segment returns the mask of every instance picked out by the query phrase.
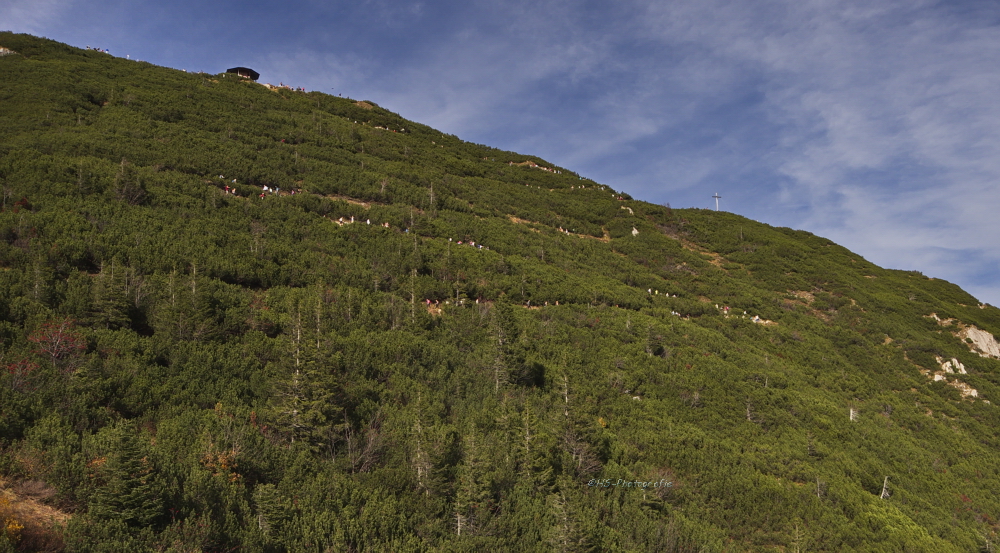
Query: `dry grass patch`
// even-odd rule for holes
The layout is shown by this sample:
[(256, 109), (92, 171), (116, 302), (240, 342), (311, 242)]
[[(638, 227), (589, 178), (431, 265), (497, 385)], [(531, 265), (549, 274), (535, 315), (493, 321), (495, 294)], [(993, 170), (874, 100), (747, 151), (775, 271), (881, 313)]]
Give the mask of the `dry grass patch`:
[(64, 549), (61, 531), (72, 515), (44, 503), (55, 497), (56, 491), (51, 485), (39, 480), (9, 481), (0, 477), (0, 531), (4, 532), (15, 544), (19, 551), (55, 552)]

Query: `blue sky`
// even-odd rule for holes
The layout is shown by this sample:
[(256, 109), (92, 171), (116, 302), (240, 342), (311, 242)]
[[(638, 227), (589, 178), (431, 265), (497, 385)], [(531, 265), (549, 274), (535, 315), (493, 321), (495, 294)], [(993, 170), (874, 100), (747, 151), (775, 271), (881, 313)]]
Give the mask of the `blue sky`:
[(632, 1), (549, 0), (439, 1), (290, 1), (0, 0), (0, 28), (40, 35), (81, 47), (88, 45), (173, 68), (216, 73), (238, 64), (259, 70), (262, 80), (369, 100), (409, 118), (477, 143), (533, 154), (648, 201), (680, 207), (711, 207), (718, 191), (722, 208), (766, 223), (804, 229), (832, 239), (884, 267), (913, 270), (957, 283), (982, 301), (1000, 304), (1000, 2), (765, 0), (730, 2), (712, 0)]

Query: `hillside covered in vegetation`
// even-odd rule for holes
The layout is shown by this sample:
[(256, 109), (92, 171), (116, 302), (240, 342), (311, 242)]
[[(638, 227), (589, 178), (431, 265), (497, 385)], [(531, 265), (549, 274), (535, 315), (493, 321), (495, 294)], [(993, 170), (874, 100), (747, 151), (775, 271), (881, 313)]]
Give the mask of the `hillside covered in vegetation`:
[(730, 213), (651, 205), (540, 159), (462, 141), (363, 101), (265, 86), (231, 75), (190, 74), (24, 35), (0, 33), (0, 120), (0, 551), (620, 551), (705, 552), (779, 551), (992, 552), (1000, 522), (1000, 348), (1000, 312), (943, 280), (880, 268), (821, 236), (761, 224)]

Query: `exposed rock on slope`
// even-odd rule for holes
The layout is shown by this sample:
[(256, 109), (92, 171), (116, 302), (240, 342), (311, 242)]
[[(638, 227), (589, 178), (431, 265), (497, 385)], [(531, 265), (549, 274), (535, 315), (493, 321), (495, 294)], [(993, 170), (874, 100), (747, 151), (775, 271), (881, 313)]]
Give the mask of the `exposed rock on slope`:
[(973, 325), (966, 325), (952, 318), (942, 319), (935, 313), (931, 313), (928, 317), (935, 319), (940, 326), (948, 327), (954, 324), (959, 329), (953, 334), (965, 342), (973, 353), (977, 353), (982, 357), (1000, 359), (1000, 344), (992, 334)]
[(964, 365), (953, 357), (951, 360), (945, 360), (938, 356), (937, 355), (936, 360), (940, 364), (942, 369), (947, 373), (951, 373), (968, 374)]
[(983, 357), (988, 357), (1000, 359), (1000, 344), (992, 334), (973, 326), (967, 326), (956, 333), (956, 336), (964, 340), (971, 340), (971, 344), (967, 342), (971, 350)]

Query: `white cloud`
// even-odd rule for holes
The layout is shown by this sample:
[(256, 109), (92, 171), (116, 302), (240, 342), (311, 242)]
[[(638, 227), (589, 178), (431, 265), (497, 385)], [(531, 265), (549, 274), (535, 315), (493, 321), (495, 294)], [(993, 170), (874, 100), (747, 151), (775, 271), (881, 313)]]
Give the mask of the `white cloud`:
[[(918, 269), (972, 282), (974, 272), (982, 275), (1000, 264), (1000, 248), (994, 238), (1000, 234), (1000, 191), (994, 186), (1000, 179), (1000, 108), (994, 94), (1000, 85), (1000, 29), (960, 14), (950, 14), (929, 3), (818, 1), (814, 2), (724, 3), (719, 2), (657, 3), (649, 6), (641, 28), (646, 35), (673, 45), (693, 44), (698, 63), (713, 64), (730, 72), (757, 76), (764, 94), (761, 105), (767, 117), (759, 122), (776, 132), (777, 155), (768, 157), (769, 169), (782, 189), (772, 199), (790, 205), (805, 201), (810, 207), (806, 212), (774, 223), (803, 227), (831, 237), (885, 265)], [(997, 287), (979, 286), (979, 290), (993, 290), (991, 301), (998, 304)], [(959, 264), (962, 255), (975, 258)]]
[(75, 0), (5, 0), (0, 6), (0, 28), (21, 33), (44, 34), (51, 24), (67, 12)]

